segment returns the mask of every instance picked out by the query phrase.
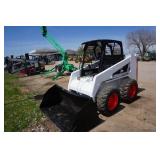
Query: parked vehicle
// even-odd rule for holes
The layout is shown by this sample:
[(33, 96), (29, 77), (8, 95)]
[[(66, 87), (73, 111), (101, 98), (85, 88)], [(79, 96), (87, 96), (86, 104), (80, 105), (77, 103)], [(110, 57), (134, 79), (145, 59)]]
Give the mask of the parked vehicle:
[[(90, 109), (97, 109), (101, 113), (107, 115), (112, 115), (118, 108), (122, 99), (125, 102), (131, 102), (135, 100), (138, 92), (137, 73), (138, 68), (137, 63), (137, 59), (135, 55), (129, 55), (125, 56), (123, 53), (122, 41), (102, 39), (104, 40), (94, 40), (82, 43), (84, 51), (83, 56), (83, 60), (80, 66), (80, 69), (71, 73), (67, 91), (59, 86), (55, 85), (48, 90), (45, 94), (41, 103), (40, 107), (45, 114), (49, 116), (62, 131), (79, 131), (81, 123), (86, 124), (89, 122), (89, 118), (85, 118), (91, 113)], [(93, 58), (89, 61), (85, 59), (89, 57)]]

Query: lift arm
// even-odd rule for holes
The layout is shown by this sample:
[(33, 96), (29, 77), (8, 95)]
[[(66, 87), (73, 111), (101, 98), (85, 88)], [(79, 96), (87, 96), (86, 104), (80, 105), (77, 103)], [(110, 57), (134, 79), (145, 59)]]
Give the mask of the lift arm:
[(63, 49), (64, 48), (59, 45), (61, 44), (57, 44), (59, 43), (52, 37), (48, 34), (47, 27), (46, 26), (42, 26), (41, 28), (43, 37), (45, 37), (54, 48), (57, 49), (57, 50), (62, 56), (63, 63), (67, 63), (67, 56), (65, 50)]

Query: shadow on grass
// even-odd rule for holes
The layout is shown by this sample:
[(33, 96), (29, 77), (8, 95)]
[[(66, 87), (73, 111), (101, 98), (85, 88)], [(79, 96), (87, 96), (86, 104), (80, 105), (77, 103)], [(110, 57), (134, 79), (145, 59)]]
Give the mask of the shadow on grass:
[(36, 100), (42, 100), (44, 95), (43, 94), (41, 95), (35, 95), (34, 98)]

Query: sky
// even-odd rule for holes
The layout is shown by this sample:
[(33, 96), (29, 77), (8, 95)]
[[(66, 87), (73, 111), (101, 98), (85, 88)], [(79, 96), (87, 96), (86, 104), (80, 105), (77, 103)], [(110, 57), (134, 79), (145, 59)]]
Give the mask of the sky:
[[(151, 30), (155, 30), (156, 28), (152, 26), (55, 26), (51, 27), (47, 27), (48, 31), (49, 34), (56, 39), (59, 44), (65, 49), (70, 49), (77, 50), (79, 46), (80, 46), (82, 42), (97, 39), (110, 39), (121, 40), (124, 44), (125, 47), (126, 43), (126, 37), (128, 33), (136, 30), (143, 29)], [(41, 35), (41, 31), (40, 26), (5, 26), (4, 29), (4, 55), (6, 56), (13, 55), (11, 54), (18, 56), (36, 49), (47, 48), (52, 48), (52, 47), (46, 39)]]

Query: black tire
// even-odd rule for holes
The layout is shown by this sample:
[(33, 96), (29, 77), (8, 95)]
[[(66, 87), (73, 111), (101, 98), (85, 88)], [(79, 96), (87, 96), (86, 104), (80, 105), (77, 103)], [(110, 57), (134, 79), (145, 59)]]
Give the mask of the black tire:
[(57, 65), (56, 68), (56, 72), (58, 72), (58, 73), (62, 71), (63, 66), (61, 65)]
[[(104, 87), (98, 92), (97, 99), (97, 107), (100, 112), (105, 115), (112, 115), (117, 109), (119, 105), (120, 101), (120, 93), (118, 89), (111, 87)], [(118, 101), (115, 107), (113, 107), (115, 108), (111, 110), (108, 105), (108, 104), (110, 97), (114, 94), (116, 94), (118, 99)]]
[(27, 71), (27, 76), (31, 76), (31, 72)]
[(11, 75), (12, 71), (12, 66), (9, 64), (7, 67), (8, 73), (10, 73)]
[(12, 69), (8, 68), (8, 73), (12, 74), (10, 73), (12, 73)]
[(41, 72), (44, 72), (45, 70), (45, 68), (41, 68)]
[[(126, 84), (123, 85), (120, 89), (120, 93), (122, 101), (127, 102), (132, 102), (136, 99), (138, 91), (138, 85), (136, 80), (131, 79), (127, 81)], [(131, 92), (132, 88), (135, 90), (133, 91), (132, 92), (133, 92), (131, 95)]]

